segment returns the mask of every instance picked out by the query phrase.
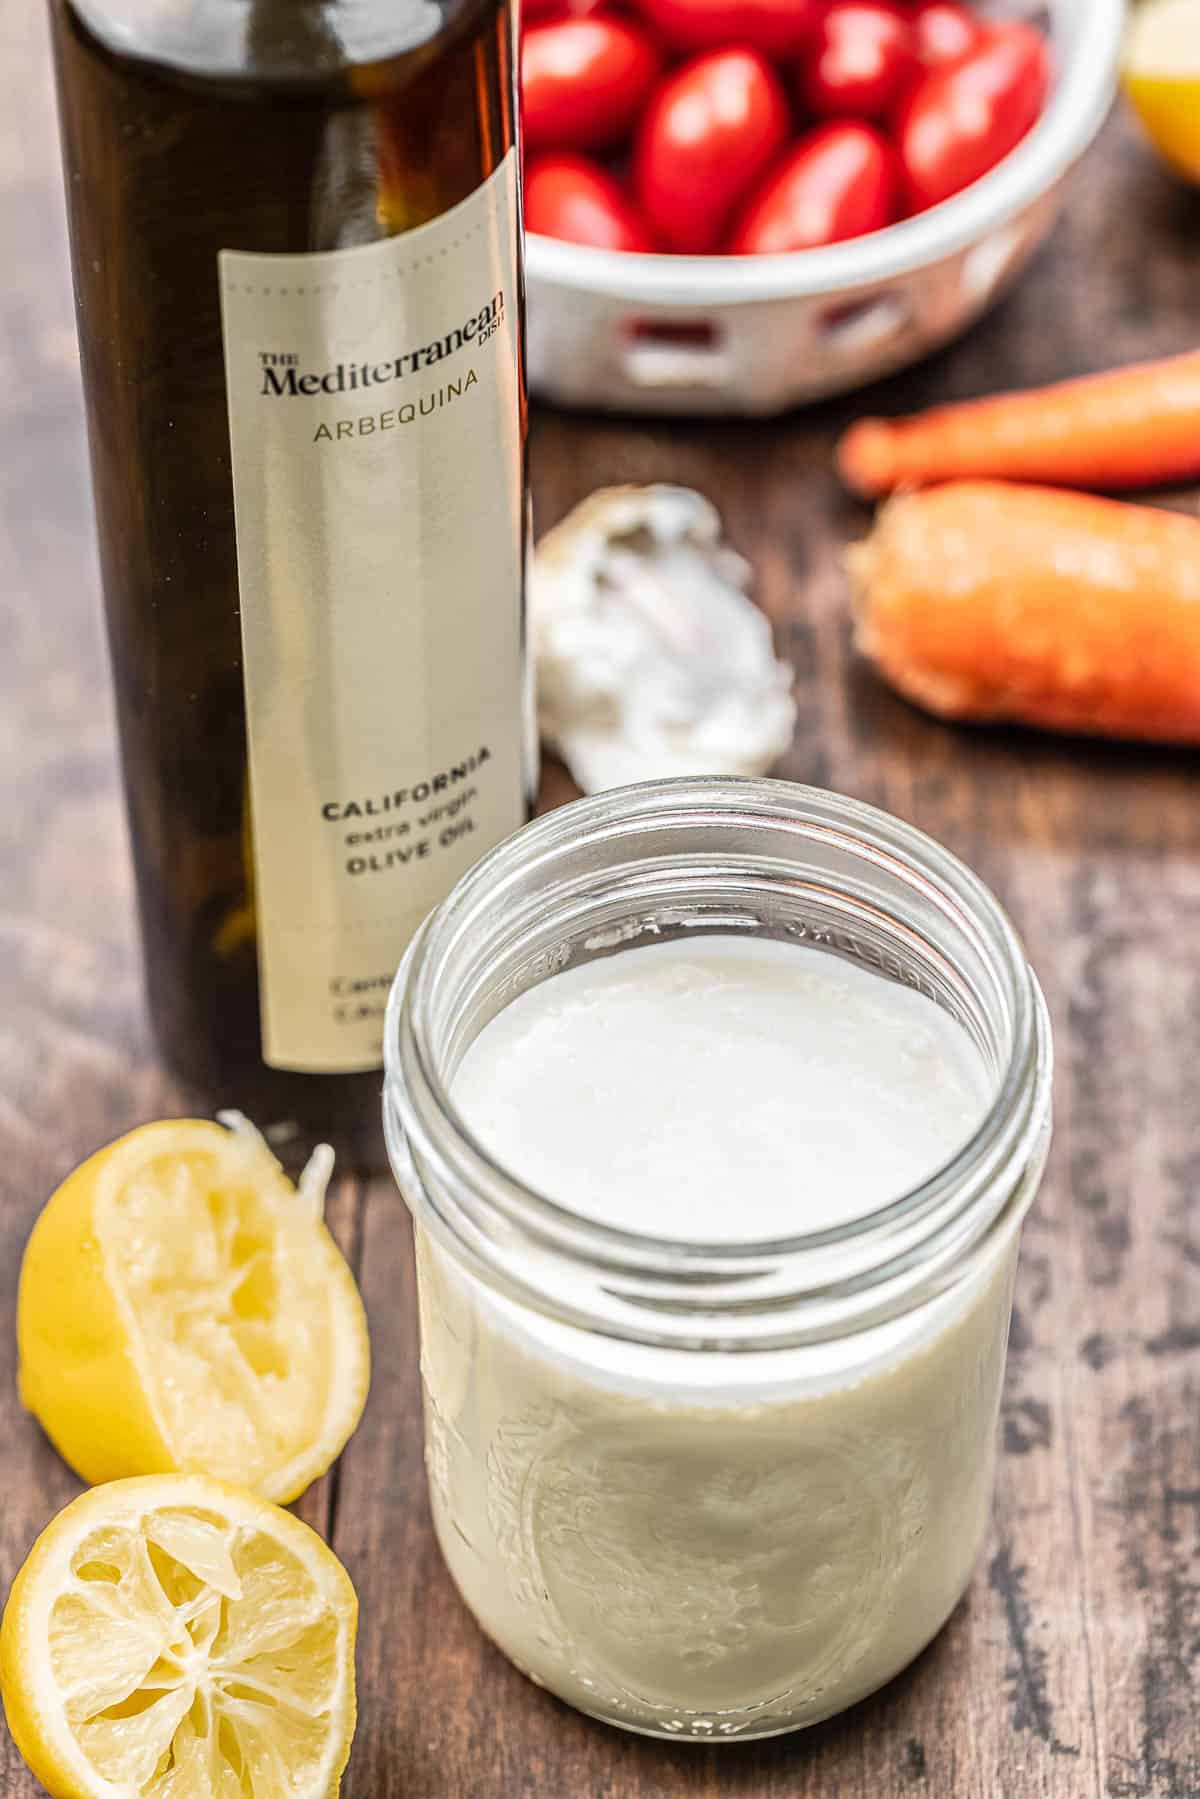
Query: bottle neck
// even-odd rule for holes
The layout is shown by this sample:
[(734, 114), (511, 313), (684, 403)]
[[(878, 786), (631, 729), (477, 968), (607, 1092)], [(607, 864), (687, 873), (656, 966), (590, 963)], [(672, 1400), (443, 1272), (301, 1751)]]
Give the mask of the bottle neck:
[(325, 80), (352, 69), (404, 57), (443, 31), (457, 13), (472, 10), (462, 4), (439, 5), (430, 0), (60, 0), (104, 49), (124, 59), (143, 61), (191, 78), (276, 83)]

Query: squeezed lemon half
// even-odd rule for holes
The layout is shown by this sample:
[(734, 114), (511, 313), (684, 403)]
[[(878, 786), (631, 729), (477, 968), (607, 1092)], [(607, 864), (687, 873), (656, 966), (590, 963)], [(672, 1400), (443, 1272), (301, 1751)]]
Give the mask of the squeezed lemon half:
[(1143, 0), (1133, 11), (1126, 39), (1123, 62), (1123, 81), (1126, 93), (1153, 143), (1169, 164), (1192, 181), (1200, 183), (1200, 0)]
[(54, 1799), (326, 1799), (337, 1795), (355, 1723), (354, 1654), (357, 1602), (346, 1570), (316, 1534), (292, 1515), (246, 1492), (198, 1475), (171, 1475), (119, 1481), (94, 1489), (67, 1506), (39, 1537), (12, 1588), (0, 1630), (0, 1685), (10, 1728), (20, 1752)]
[(369, 1381), (368, 1325), (353, 1275), (321, 1219), (322, 1180), (293, 1186), (261, 1137), (244, 1123), (231, 1130), (209, 1121), (181, 1120), (146, 1125), (91, 1156), (52, 1196), (35, 1226), (22, 1266), (17, 1304), (21, 1396), (69, 1464), (89, 1483), (175, 1470), (208, 1473), (283, 1503), (296, 1497), (333, 1462), (360, 1419)]

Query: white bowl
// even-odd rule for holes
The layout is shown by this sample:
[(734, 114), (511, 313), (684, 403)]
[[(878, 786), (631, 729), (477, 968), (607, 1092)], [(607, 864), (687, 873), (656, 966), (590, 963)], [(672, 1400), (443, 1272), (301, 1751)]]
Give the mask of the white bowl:
[(1097, 134), (1112, 104), (1126, 11), (1125, 0), (1052, 0), (1045, 8), (1059, 72), (1044, 116), (1017, 149), (985, 177), (951, 201), (876, 234), (827, 248), (776, 256), (726, 258), (620, 254), (532, 235), (528, 238), (529, 372), (534, 391), (561, 404), (660, 414), (771, 413), (855, 387), (917, 359), (959, 333), (985, 310), (1045, 238), (1059, 210), (1063, 181)]

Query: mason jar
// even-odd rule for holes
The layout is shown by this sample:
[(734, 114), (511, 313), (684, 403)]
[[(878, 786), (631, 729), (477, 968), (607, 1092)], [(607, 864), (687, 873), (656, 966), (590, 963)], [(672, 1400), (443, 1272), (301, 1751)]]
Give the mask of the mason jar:
[[(415, 1222), (428, 1479), (434, 1524), (448, 1569), (480, 1626), (528, 1676), (593, 1717), (648, 1735), (730, 1741), (787, 1732), (835, 1714), (893, 1678), (934, 1637), (962, 1596), (985, 1535), (1019, 1232), (1046, 1163), (1051, 1117), (1051, 1043), (1044, 1002), (1014, 931), (994, 897), (958, 859), (909, 825), (846, 798), (780, 781), (685, 780), (623, 788), (558, 810), (510, 838), (469, 873), (419, 932), (395, 980), (386, 1026), (385, 1124), (393, 1166)], [(700, 1242), (632, 1233), (579, 1216), (488, 1157), (455, 1110), (455, 1068), (485, 1025), (520, 993), (594, 957), (635, 957), (647, 945), (714, 932), (806, 945), (919, 991), (957, 1020), (984, 1060), (991, 1096), (981, 1126), (929, 1180), (848, 1223), (767, 1240)], [(793, 1132), (798, 1169), (805, 1153), (801, 1095)], [(539, 1093), (529, 1092), (529, 1132), (538, 1131)]]

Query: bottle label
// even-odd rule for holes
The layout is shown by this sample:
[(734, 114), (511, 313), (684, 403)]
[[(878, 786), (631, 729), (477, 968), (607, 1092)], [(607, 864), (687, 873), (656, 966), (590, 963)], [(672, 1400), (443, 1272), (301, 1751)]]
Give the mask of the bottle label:
[(302, 255), (219, 254), (239, 576), (264, 1060), (272, 1066), (313, 1073), (377, 1068), (390, 979), (415, 928), (473, 862), (524, 821), (529, 775), (522, 611), (523, 467), (518, 333), (516, 152), (477, 191), (442, 218), (392, 238), (347, 249)]

